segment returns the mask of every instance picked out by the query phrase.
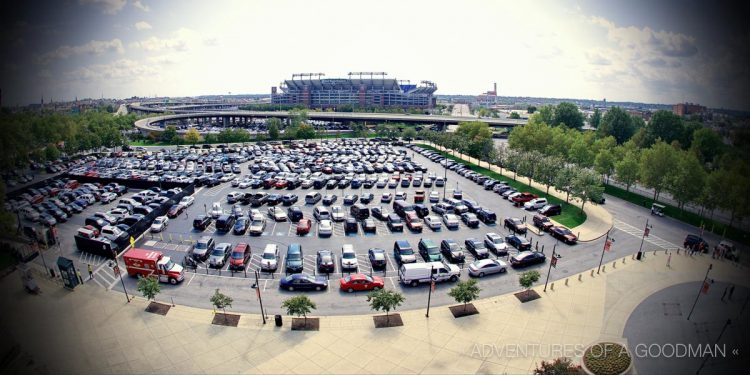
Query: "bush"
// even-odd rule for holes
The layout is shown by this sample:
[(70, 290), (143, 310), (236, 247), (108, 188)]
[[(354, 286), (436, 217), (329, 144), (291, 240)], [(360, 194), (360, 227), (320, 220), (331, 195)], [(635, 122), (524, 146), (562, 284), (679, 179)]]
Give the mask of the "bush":
[(584, 352), (583, 361), (586, 368), (593, 373), (597, 375), (614, 375), (621, 374), (629, 368), (632, 360), (627, 350), (620, 344), (609, 342), (603, 342), (591, 346)]

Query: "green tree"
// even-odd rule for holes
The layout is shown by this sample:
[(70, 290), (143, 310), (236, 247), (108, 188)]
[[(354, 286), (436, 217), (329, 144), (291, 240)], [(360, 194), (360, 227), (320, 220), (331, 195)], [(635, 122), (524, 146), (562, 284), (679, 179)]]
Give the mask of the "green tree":
[(476, 279), (470, 279), (470, 280), (458, 282), (454, 287), (449, 290), (448, 295), (453, 298), (457, 303), (463, 303), (464, 310), (466, 312), (467, 304), (477, 299), (481, 290), (478, 285)]
[(595, 109), (591, 116), (590, 117), (589, 122), (590, 126), (594, 128), (598, 128), (601, 122), (602, 118), (601, 111), (597, 108), (595, 108)]
[(547, 156), (540, 159), (538, 164), (536, 174), (536, 181), (546, 186), (546, 195), (549, 195), (549, 188), (554, 185), (558, 172), (565, 164), (563, 159), (557, 156)]
[(352, 132), (352, 135), (356, 138), (366, 138), (368, 130), (365, 124), (360, 122), (357, 122), (352, 124), (351, 128)]
[(149, 276), (147, 277), (143, 277), (138, 279), (137, 286), (137, 290), (148, 300), (154, 300), (156, 296), (160, 293), (160, 286), (159, 282), (157, 278), (153, 276)]
[(637, 182), (640, 170), (640, 166), (639, 157), (637, 151), (631, 151), (626, 153), (623, 159), (615, 163), (615, 171), (618, 181), (626, 185), (626, 191), (628, 191), (631, 186)]
[(640, 170), (639, 175), (642, 183), (647, 187), (654, 189), (654, 193), (653, 200), (656, 200), (662, 190), (668, 187), (677, 166), (678, 160), (676, 150), (671, 146), (663, 142), (659, 141), (650, 148), (643, 151), (640, 161)]
[(529, 114), (533, 114), (537, 109), (537, 107), (535, 106), (528, 106), (527, 109), (527, 113)]
[(168, 144), (175, 144), (179, 138), (178, 134), (177, 133), (176, 127), (172, 126), (167, 126), (163, 133), (162, 132), (161, 139), (162, 141)]
[(49, 161), (53, 161), (59, 158), (60, 156), (60, 152), (56, 145), (52, 144), (49, 144), (44, 150), (45, 159)]
[(572, 191), (573, 183), (574, 179), (576, 176), (576, 168), (570, 165), (565, 165), (563, 168), (559, 169), (555, 178), (554, 186), (558, 190), (566, 193), (566, 202), (569, 202), (569, 198)]
[(693, 133), (693, 137), (690, 148), (690, 152), (694, 154), (703, 165), (708, 164), (713, 165), (719, 156), (723, 154), (725, 149), (725, 145), (719, 135), (713, 130), (709, 128), (702, 128), (697, 130)]
[(700, 163), (694, 155), (687, 152), (682, 152), (678, 159), (677, 166), (668, 189), (672, 196), (678, 203), (678, 207), (683, 209), (685, 203), (698, 201), (705, 187), (707, 175)]
[(369, 293), (367, 296), (367, 302), (369, 302), (371, 308), (376, 311), (384, 311), (386, 314), (386, 322), (389, 323), (389, 311), (394, 310), (404, 302), (405, 298), (402, 294), (395, 291), (383, 289), (379, 289)]
[(224, 313), (226, 320), (226, 307), (232, 307), (233, 299), (230, 297), (221, 293), (217, 287), (214, 294), (210, 299), (211, 302), (216, 309), (221, 309)]
[(554, 119), (553, 121), (554, 125), (558, 126), (562, 124), (570, 128), (578, 129), (582, 128), (583, 124), (583, 116), (576, 105), (572, 103), (566, 102), (560, 102), (556, 107), (554, 111)]
[(308, 118), (307, 111), (304, 109), (300, 109), (296, 108), (298, 109), (293, 109), (289, 111), (290, 125), (293, 127), (297, 127), (307, 122)]
[(509, 116), (510, 119), (519, 119), (522, 117), (516, 112), (511, 112)]
[(378, 124), (375, 128), (375, 132), (378, 137), (388, 137), (389, 135), (389, 129), (387, 125), (380, 123), (382, 124)]
[(185, 141), (190, 144), (193, 145), (201, 141), (201, 136), (197, 129), (190, 127), (192, 128), (188, 129), (184, 136)]
[(544, 105), (530, 118), (530, 122), (532, 121), (544, 123), (548, 125), (556, 125), (555, 120), (555, 106), (551, 105)]
[(296, 133), (296, 138), (301, 139), (313, 139), (315, 138), (317, 134), (314, 128), (310, 125), (306, 123), (302, 123), (299, 127)]
[(410, 141), (416, 138), (417, 134), (416, 130), (412, 127), (407, 127), (402, 133), (402, 137)]
[(207, 133), (204, 138), (204, 142), (207, 144), (212, 144), (219, 143), (219, 141), (217, 135), (212, 133)]
[(571, 191), (574, 197), (580, 199), (582, 203), (581, 208), (582, 213), (585, 205), (589, 201), (600, 201), (604, 190), (601, 179), (601, 175), (589, 169), (580, 169), (577, 173), (573, 180)]
[(306, 324), (306, 314), (311, 312), (317, 308), (316, 304), (305, 295), (299, 295), (286, 299), (282, 304), (282, 308), (286, 309), (288, 315), (304, 316), (305, 326)]
[(593, 164), (595, 155), (592, 150), (590, 145), (581, 137), (578, 137), (577, 139), (573, 141), (568, 153), (568, 161), (569, 161), (578, 165), (581, 167), (591, 167)]
[(611, 107), (603, 117), (597, 131), (599, 137), (613, 136), (616, 140), (618, 144), (622, 144), (631, 138), (635, 132), (635, 130), (631, 116), (624, 110), (619, 107)]
[(269, 139), (274, 140), (275, 140), (279, 139), (280, 133), (281, 124), (282, 124), (281, 120), (277, 118), (270, 118), (267, 122), (267, 131)]
[(528, 271), (524, 272), (519, 275), (519, 283), (525, 290), (527, 294), (528, 292), (535, 282), (537, 282), (540, 278), (540, 274), (537, 270)]
[(603, 176), (605, 177), (607, 184), (609, 181), (609, 177), (614, 173), (616, 160), (614, 154), (611, 150), (602, 149), (596, 156), (594, 162), (594, 169)]
[(659, 110), (653, 114), (646, 128), (646, 134), (645, 145), (646, 147), (654, 144), (659, 139), (668, 144), (670, 144), (675, 140), (679, 141), (682, 137), (684, 133), (684, 126), (681, 118), (672, 112), (664, 110)]

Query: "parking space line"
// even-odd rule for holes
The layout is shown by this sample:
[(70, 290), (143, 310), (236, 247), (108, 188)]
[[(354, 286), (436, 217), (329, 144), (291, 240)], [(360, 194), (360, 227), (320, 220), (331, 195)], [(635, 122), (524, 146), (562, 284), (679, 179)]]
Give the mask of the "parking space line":
[(187, 286), (189, 286), (193, 279), (195, 278), (196, 274), (197, 273), (193, 273), (192, 277), (191, 277), (186, 285)]

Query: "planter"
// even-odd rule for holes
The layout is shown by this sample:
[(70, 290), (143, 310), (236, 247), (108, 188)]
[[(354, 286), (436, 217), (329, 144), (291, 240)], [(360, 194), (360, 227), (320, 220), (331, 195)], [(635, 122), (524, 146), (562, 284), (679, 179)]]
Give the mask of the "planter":
[(600, 342), (589, 346), (584, 351), (583, 357), (581, 362), (583, 371), (589, 375), (628, 375), (632, 373), (633, 363), (633, 358), (626, 346), (618, 343), (610, 342)]
[(514, 295), (517, 299), (523, 303), (529, 302), (539, 298), (541, 298), (541, 297), (535, 290), (531, 289), (529, 290), (516, 293)]
[(212, 324), (226, 326), (237, 327), (240, 319), (240, 315), (232, 314), (216, 313), (213, 319)]
[(381, 315), (373, 316), (373, 320), (376, 328), (381, 328), (396, 327), (403, 326), (403, 322), (400, 314), (394, 313), (396, 314), (389, 314), (386, 318), (386, 315)]
[(152, 301), (149, 304), (145, 310), (147, 312), (161, 315), (165, 316), (167, 314), (171, 307), (171, 305), (161, 303)]
[(292, 323), (291, 330), (298, 331), (319, 331), (319, 318), (293, 318)]
[(459, 318), (461, 317), (474, 315), (479, 313), (475, 306), (471, 303), (468, 303), (465, 307), (464, 305), (452, 306), (448, 307), (455, 318)]

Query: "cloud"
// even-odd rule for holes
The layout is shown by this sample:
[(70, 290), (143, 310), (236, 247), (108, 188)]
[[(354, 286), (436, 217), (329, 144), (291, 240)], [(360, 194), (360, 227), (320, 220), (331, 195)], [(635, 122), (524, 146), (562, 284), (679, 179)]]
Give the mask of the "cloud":
[(619, 27), (609, 20), (599, 17), (592, 17), (591, 20), (594, 24), (598, 25), (606, 29), (608, 39), (616, 43), (621, 47), (643, 53), (655, 53), (670, 57), (688, 57), (696, 55), (698, 51), (696, 44), (695, 38), (681, 33), (676, 33), (669, 31), (656, 31), (648, 27), (639, 28), (631, 26), (629, 27)]
[(203, 40), (203, 44), (206, 46), (210, 47), (214, 47), (219, 45), (218, 39), (216, 38), (207, 38)]
[(138, 80), (145, 77), (156, 75), (158, 71), (152, 66), (143, 64), (137, 61), (129, 59), (120, 59), (107, 64), (95, 64), (69, 71), (64, 74), (65, 78), (74, 81), (83, 81), (88, 82), (104, 80)]
[(46, 53), (39, 57), (39, 62), (42, 64), (47, 64), (54, 60), (66, 59), (72, 56), (84, 54), (95, 55), (100, 55), (109, 52), (116, 52), (120, 54), (124, 53), (124, 48), (120, 39), (115, 38), (109, 41), (104, 41), (92, 40), (84, 45), (74, 46), (64, 45), (59, 47), (53, 51)]
[(79, 3), (83, 5), (93, 4), (98, 7), (101, 8), (103, 13), (108, 14), (116, 14), (126, 5), (127, 1), (125, 0), (79, 0)]
[(608, 58), (604, 56), (606, 53), (597, 49), (591, 50), (586, 52), (586, 58), (590, 64), (597, 65), (611, 65), (612, 61)]
[(144, 4), (143, 3), (141, 0), (136, 0), (133, 2), (133, 6), (145, 12), (146, 12), (150, 11), (150, 7)]
[(144, 21), (140, 21), (134, 24), (135, 28), (140, 31), (143, 30), (153, 29), (152, 28), (152, 27), (148, 22)]
[(140, 48), (147, 51), (154, 52), (158, 52), (166, 50), (184, 51), (188, 50), (186, 41), (178, 38), (166, 39), (159, 38), (155, 37), (151, 37), (141, 41), (131, 43), (132, 47)]

